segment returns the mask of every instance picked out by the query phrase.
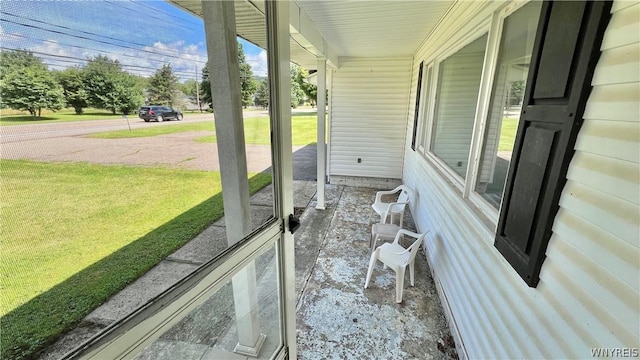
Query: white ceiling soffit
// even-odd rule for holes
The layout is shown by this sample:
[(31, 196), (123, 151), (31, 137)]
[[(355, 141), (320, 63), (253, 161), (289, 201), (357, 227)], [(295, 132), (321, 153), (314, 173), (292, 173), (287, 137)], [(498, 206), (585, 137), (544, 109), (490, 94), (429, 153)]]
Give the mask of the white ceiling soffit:
[[(387, 57), (412, 56), (424, 40), (444, 16), (455, 1), (436, 0), (406, 1), (384, 0), (297, 0), (291, 3), (291, 60), (308, 69), (315, 69), (317, 65), (316, 55), (324, 55), (332, 66), (337, 66), (337, 57)], [(236, 25), (239, 36), (261, 47), (266, 49), (264, 2), (260, 0), (235, 0)], [(202, 8), (200, 0), (168, 0), (173, 4), (202, 18)]]
[[(264, 49), (267, 47), (266, 40), (266, 27), (264, 13), (264, 1), (257, 1), (235, 0), (236, 28), (238, 36)], [(291, 37), (290, 42), (291, 61), (303, 67), (314, 70), (317, 66), (316, 57), (303, 48)], [(170, 0), (169, 2), (184, 10), (202, 18), (202, 6), (200, 0)]]
[(339, 57), (386, 57), (409, 56), (413, 55), (422, 42), (436, 26), (455, 1), (433, 0), (409, 1), (375, 0), (364, 1), (296, 0), (296, 4), (302, 9), (311, 20), (320, 34)]

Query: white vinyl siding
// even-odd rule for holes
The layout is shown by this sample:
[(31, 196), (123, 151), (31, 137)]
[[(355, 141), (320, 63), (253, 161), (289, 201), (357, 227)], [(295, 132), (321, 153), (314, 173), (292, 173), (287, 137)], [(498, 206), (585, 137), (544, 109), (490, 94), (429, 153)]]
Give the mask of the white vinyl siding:
[[(419, 193), (418, 202), (410, 208), (420, 231), (431, 230), (425, 245), (427, 259), (446, 300), (445, 306), (450, 312), (467, 355), (471, 358), (591, 358), (591, 348), (638, 348), (640, 335), (640, 8), (639, 2), (615, 1), (613, 7), (613, 16), (605, 34), (601, 56), (592, 82), (593, 88), (584, 115), (585, 121), (580, 131), (556, 218), (537, 288), (529, 288), (493, 245), (495, 232), (431, 162), (407, 146), (403, 181)], [(459, 2), (452, 10), (450, 21), (445, 21), (417, 52), (413, 66), (414, 82), (419, 62), (446, 50), (460, 36), (486, 20), (486, 11), (479, 11), (477, 2)], [(414, 101), (409, 101), (408, 122), (412, 119)], [(457, 22), (474, 10), (478, 16)], [(415, 86), (411, 86), (411, 98), (415, 98)], [(500, 5), (495, 3), (490, 10), (496, 10)]]
[(411, 58), (389, 59), (368, 59), (340, 58), (340, 68), (333, 71), (330, 137), (330, 168), (329, 175), (338, 175), (400, 179), (402, 175), (402, 169), (405, 139), (407, 129), (406, 116), (411, 80)]

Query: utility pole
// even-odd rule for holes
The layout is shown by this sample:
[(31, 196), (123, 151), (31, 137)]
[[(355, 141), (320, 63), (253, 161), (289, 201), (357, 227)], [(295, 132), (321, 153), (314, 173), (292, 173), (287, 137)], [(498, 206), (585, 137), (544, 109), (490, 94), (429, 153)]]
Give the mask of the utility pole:
[(197, 64), (195, 67), (195, 71), (196, 95), (197, 103), (200, 113), (202, 113), (202, 110), (200, 101), (199, 96), (198, 77)]

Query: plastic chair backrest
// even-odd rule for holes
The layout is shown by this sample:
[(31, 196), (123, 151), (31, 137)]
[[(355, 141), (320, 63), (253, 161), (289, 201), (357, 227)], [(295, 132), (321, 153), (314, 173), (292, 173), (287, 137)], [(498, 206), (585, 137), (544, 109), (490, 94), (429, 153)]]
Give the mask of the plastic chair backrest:
[(410, 255), (408, 259), (409, 264), (415, 257), (421, 245), (421, 244), (427, 233), (426, 232), (421, 234), (415, 233), (405, 229), (400, 229), (397, 234), (394, 240), (394, 243), (398, 244), (400, 237), (405, 235), (417, 239), (406, 249), (409, 250), (410, 248)]
[(403, 185), (402, 190), (398, 198), (397, 202), (410, 202), (411, 200), (411, 190), (409, 190), (405, 185), (404, 187)]
[(411, 263), (417, 254), (418, 251), (422, 243), (425, 234), (421, 234), (421, 236), (413, 242), (411, 246), (409, 247), (411, 250), (411, 251), (408, 262)]
[(382, 221), (382, 223), (386, 223), (386, 218), (390, 215), (395, 214), (399, 214), (403, 215), (406, 208), (406, 204), (398, 204), (390, 206), (385, 212), (384, 217), (385, 220)]

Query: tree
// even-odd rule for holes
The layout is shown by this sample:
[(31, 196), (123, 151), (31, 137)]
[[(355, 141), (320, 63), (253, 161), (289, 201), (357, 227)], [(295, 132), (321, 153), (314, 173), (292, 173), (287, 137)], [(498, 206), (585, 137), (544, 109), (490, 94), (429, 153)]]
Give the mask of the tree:
[[(253, 103), (253, 97), (258, 85), (253, 78), (253, 73), (250, 65), (246, 61), (246, 57), (241, 44), (237, 41), (237, 52), (240, 77), (240, 81), (242, 101), (243, 106), (246, 107)], [(201, 102), (212, 106), (212, 101), (210, 77), (208, 63), (207, 63), (202, 70), (201, 94)]]
[(0, 81), (4, 76), (4, 75), (14, 70), (26, 67), (41, 65), (43, 64), (41, 60), (34, 56), (32, 52), (24, 50), (23, 51), (18, 50), (14, 51), (4, 51), (0, 52), (0, 70), (2, 70), (0, 73)]
[(161, 105), (167, 105), (172, 106), (176, 103), (179, 96), (178, 85), (178, 78), (174, 73), (170, 65), (166, 64), (156, 71), (149, 81), (148, 96), (150, 103)]
[(259, 83), (255, 96), (254, 102), (256, 106), (261, 106), (265, 108), (269, 106), (269, 83), (267, 78), (265, 78)]
[(253, 103), (253, 96), (257, 89), (257, 85), (253, 78), (253, 74), (251, 66), (246, 62), (246, 59), (242, 45), (238, 42), (237, 44), (238, 60), (240, 75), (241, 87), (242, 99), (242, 103), (245, 108)]
[(84, 69), (85, 73), (85, 89), (88, 95), (88, 100), (89, 104), (97, 108), (101, 108), (111, 110), (114, 115), (118, 112), (124, 113), (128, 113), (143, 103), (144, 99), (138, 78), (122, 70), (120, 63), (116, 60), (112, 60), (103, 55), (99, 55), (90, 59)]
[[(196, 85), (197, 81), (193, 79), (188, 79), (181, 83), (178, 83), (177, 87), (183, 93), (188, 96), (192, 96), (195, 97), (196, 95)], [(198, 87), (200, 86), (198, 83)]]
[(0, 55), (0, 94), (0, 106), (21, 110), (27, 110), (34, 117), (40, 117), (42, 109), (58, 110), (64, 107), (64, 100), (63, 89), (43, 62), (28, 51), (2, 51)]
[(521, 80), (519, 81), (515, 81), (510, 83), (510, 90), (508, 98), (508, 103), (506, 104), (508, 108), (512, 105), (520, 105), (523, 99), (525, 88), (525, 82)]
[(307, 70), (297, 65), (292, 63), (291, 65), (292, 87), (294, 82), (298, 84), (298, 86), (303, 92), (310, 101), (312, 106), (317, 102), (317, 86), (312, 84), (308, 82), (308, 77), (309, 75)]
[(144, 98), (142, 88), (137, 78), (125, 72), (123, 72), (114, 78), (114, 89), (110, 104), (110, 108), (114, 114), (118, 112), (123, 114), (127, 114), (131, 113), (144, 103)]
[(212, 102), (211, 85), (209, 76), (208, 62), (202, 69), (202, 80), (200, 88), (200, 101), (204, 104), (208, 104), (212, 109)]
[(296, 109), (299, 105), (303, 104), (305, 99), (305, 95), (299, 84), (295, 81), (291, 81), (291, 106)]
[(304, 103), (305, 97), (305, 93), (302, 88), (298, 79), (300, 76), (300, 72), (301, 68), (295, 64), (291, 64), (290, 70), (291, 84), (291, 106), (294, 108)]
[(75, 68), (68, 68), (62, 71), (55, 72), (55, 75), (58, 81), (63, 88), (66, 105), (74, 108), (76, 114), (80, 115), (88, 105), (88, 95), (84, 85), (84, 73), (82, 69), (74, 67)]

